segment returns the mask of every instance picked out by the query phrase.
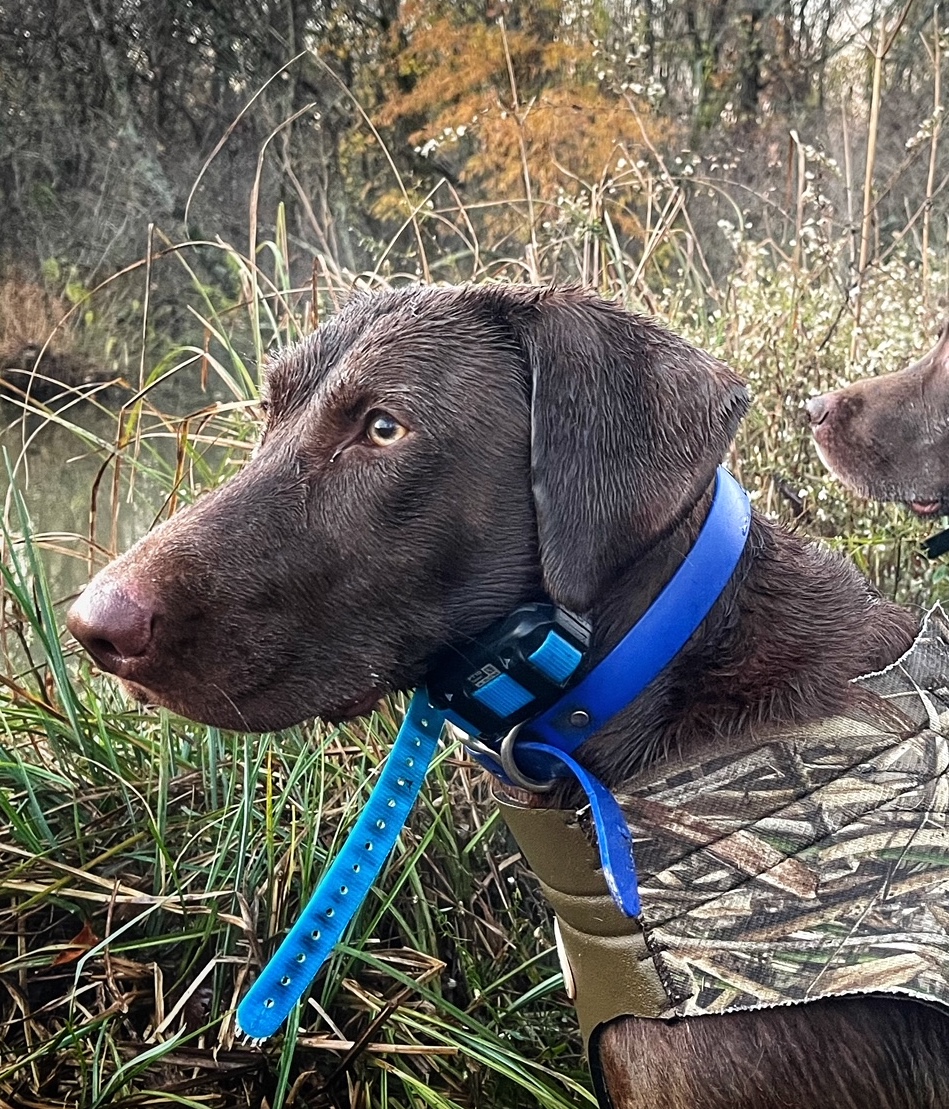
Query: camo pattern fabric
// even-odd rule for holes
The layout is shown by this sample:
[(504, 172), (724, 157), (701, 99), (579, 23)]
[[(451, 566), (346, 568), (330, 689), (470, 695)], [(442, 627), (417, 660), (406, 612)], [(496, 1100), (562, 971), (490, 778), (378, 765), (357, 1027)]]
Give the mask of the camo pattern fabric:
[(906, 655), (884, 671), (857, 679), (858, 703), (848, 714), (802, 729), (767, 735), (763, 744), (749, 753), (727, 755), (656, 777), (621, 797), (634, 837), (647, 945), (670, 1002), (668, 1017), (758, 1008), (854, 993), (895, 993), (949, 1005), (949, 620), (938, 606), (928, 615), (918, 639)]

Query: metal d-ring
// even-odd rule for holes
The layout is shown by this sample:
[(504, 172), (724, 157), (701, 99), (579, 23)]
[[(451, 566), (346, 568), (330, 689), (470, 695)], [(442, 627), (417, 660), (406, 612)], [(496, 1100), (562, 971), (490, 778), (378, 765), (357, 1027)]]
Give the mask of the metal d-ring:
[(509, 731), (502, 741), (500, 747), (500, 760), (503, 771), (510, 782), (517, 787), (536, 793), (545, 793), (552, 790), (557, 781), (557, 777), (552, 777), (546, 780), (536, 780), (524, 774), (517, 766), (514, 755), (514, 745), (522, 724), (518, 724)]
[(465, 748), (479, 756), (488, 760), (499, 770), (503, 771), (498, 751), (477, 737), (473, 737), (462, 733), (462, 741)]

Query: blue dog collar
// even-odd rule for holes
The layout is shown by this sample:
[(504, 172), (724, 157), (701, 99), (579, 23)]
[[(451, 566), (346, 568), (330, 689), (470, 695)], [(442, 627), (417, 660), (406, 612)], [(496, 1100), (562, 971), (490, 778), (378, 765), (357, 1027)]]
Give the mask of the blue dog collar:
[[(566, 692), (553, 706), (524, 724), (513, 745), (516, 763), (525, 777), (541, 782), (562, 776), (557, 770), (557, 755), (530, 748), (527, 740), (532, 739), (550, 747), (556, 753), (570, 754), (631, 702), (674, 660), (711, 610), (734, 573), (746, 543), (751, 523), (751, 509), (747, 493), (728, 471), (719, 466), (712, 504), (692, 548), (652, 605), (611, 652)], [(500, 717), (495, 735), (486, 736), (453, 711), (447, 712), (448, 719), (468, 735), (477, 737), (471, 754), (493, 774), (513, 785), (501, 759), (507, 728)], [(577, 654), (574, 669), (579, 669), (580, 658)]]
[[(719, 466), (713, 500), (698, 537), (677, 570), (655, 601), (614, 649), (567, 696), (528, 726), (531, 732), (563, 750), (573, 751), (632, 701), (673, 661), (712, 609), (733, 574), (744, 549), (750, 529), (751, 507), (746, 491), (727, 470)], [(589, 721), (579, 727), (580, 713)]]
[[(751, 509), (747, 493), (727, 470), (720, 466), (710, 510), (690, 551), (656, 600), (608, 656), (570, 688), (553, 706), (501, 737), (480, 735), (454, 711), (447, 712), (448, 719), (474, 739), (469, 748), (471, 755), (504, 783), (544, 791), (556, 780), (573, 776), (585, 791), (596, 830), (603, 873), (613, 900), (625, 915), (636, 918), (641, 911), (633, 851), (626, 820), (614, 796), (572, 757), (577, 748), (638, 696), (669, 665), (705, 619), (735, 571), (750, 531)], [(536, 652), (529, 659), (550, 678), (550, 658), (556, 658), (561, 665), (560, 678), (565, 682), (580, 668), (581, 656), (566, 643), (552, 645), (548, 637), (543, 654)], [(508, 683), (503, 701), (524, 711), (524, 689)], [(566, 672), (565, 660), (572, 660), (572, 670)]]
[(713, 501), (700, 533), (681, 566), (650, 608), (611, 653), (570, 688), (570, 681), (581, 672), (582, 652), (553, 630), (526, 661), (539, 675), (568, 689), (550, 709), (507, 730), (504, 715), (524, 712), (533, 694), (501, 671), (490, 676), (478, 704), (496, 714), (504, 738), (486, 737), (457, 713), (434, 707), (425, 688), (416, 692), (378, 782), (351, 833), (298, 920), (237, 1008), (238, 1030), (255, 1039), (265, 1039), (277, 1031), (319, 971), (364, 900), (404, 826), (430, 764), (446, 717), (475, 739), (472, 754), (493, 774), (512, 785), (505, 764), (519, 775), (537, 777), (542, 785), (573, 776), (585, 791), (596, 830), (604, 876), (614, 901), (627, 916), (638, 917), (641, 911), (631, 839), (622, 811), (612, 794), (572, 756), (577, 747), (636, 697), (675, 657), (708, 614), (734, 572), (748, 537), (751, 515), (747, 494), (727, 471), (719, 467)]

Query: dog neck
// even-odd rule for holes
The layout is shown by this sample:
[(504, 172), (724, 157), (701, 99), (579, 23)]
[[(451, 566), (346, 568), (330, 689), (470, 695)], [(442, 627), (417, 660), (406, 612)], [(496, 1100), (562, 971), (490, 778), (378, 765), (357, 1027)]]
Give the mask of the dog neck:
[[(852, 698), (851, 678), (886, 667), (909, 648), (919, 628), (916, 617), (882, 598), (851, 564), (833, 552), (792, 534), (753, 512), (750, 536), (733, 577), (695, 635), (662, 674), (632, 703), (585, 743), (579, 755), (586, 766), (610, 788), (618, 787), (667, 754), (688, 754), (713, 741), (738, 748), (752, 745), (764, 724), (804, 724), (842, 711)], [(677, 529), (619, 577), (593, 609), (595, 660), (606, 655), (645, 611), (687, 553), (707, 514), (711, 493), (707, 492)], [(569, 805), (574, 799), (565, 792), (561, 802)]]
[(653, 546), (633, 565), (627, 568), (602, 597), (598, 598), (591, 613), (593, 630), (592, 657), (594, 663), (601, 661), (639, 621), (656, 600), (690, 552), (708, 516), (714, 495), (714, 482), (705, 491), (689, 513), (672, 531)]

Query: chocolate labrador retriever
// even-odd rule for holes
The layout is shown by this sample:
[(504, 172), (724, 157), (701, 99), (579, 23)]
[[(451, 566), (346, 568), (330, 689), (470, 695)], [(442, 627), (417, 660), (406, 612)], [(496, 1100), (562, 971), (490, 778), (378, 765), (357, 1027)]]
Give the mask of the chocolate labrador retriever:
[[(139, 697), (198, 720), (236, 729), (276, 729), (315, 715), (334, 722), (364, 715), (385, 692), (416, 687), (438, 649), (474, 635), (524, 601), (547, 598), (592, 619), (594, 657), (605, 655), (647, 608), (689, 549), (709, 509), (716, 470), (749, 403), (744, 386), (725, 366), (655, 324), (581, 290), (491, 286), (407, 289), (358, 298), (310, 337), (276, 358), (266, 374), (266, 425), (258, 453), (236, 477), (170, 519), (98, 575), (70, 612), (69, 627), (100, 664)], [(737, 570), (707, 617), (672, 664), (632, 703), (581, 748), (580, 759), (617, 792), (665, 755), (723, 742), (741, 750), (760, 728), (819, 720), (846, 708), (854, 694), (850, 678), (885, 666), (906, 651), (918, 631), (914, 617), (878, 596), (848, 562), (756, 515)], [(614, 1109), (911, 1109), (949, 1105), (948, 1025), (940, 1010), (907, 1000), (847, 997), (755, 1011), (672, 1020), (621, 1018), (601, 1029), (593, 1050)]]
[(853, 491), (874, 500), (902, 502), (922, 518), (949, 514), (949, 326), (947, 322), (934, 349), (908, 368), (873, 378), (856, 381), (845, 388), (810, 399), (806, 407), (819, 453), (827, 468)]

